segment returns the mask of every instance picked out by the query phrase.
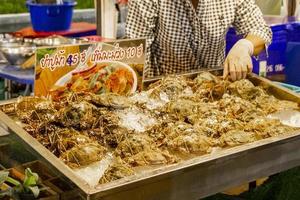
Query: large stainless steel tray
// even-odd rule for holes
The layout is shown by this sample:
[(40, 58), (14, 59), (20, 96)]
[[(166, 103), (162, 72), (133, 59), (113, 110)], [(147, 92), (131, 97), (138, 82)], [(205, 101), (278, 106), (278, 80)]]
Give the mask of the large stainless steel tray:
[[(300, 131), (284, 136), (270, 138), (241, 146), (221, 151), (216, 153), (195, 158), (178, 164), (157, 169), (145, 173), (122, 179), (118, 181), (95, 187), (91, 187), (83, 180), (75, 175), (71, 169), (69, 168), (19, 126), (8, 116), (0, 111), (0, 126), (11, 134), (14, 134), (27, 145), (35, 151), (39, 158), (46, 162), (57, 170), (78, 187), (78, 191), (83, 199), (89, 199), (116, 200), (118, 199), (127, 200), (180, 200), (187, 199), (196, 200), (223, 191), (232, 187), (283, 171), (296, 166), (300, 165)], [(298, 102), (300, 105), (300, 96), (265, 79), (252, 75), (249, 79), (257, 85), (263, 85), (274, 95), (278, 98)], [(15, 101), (1, 102), (6, 105)]]

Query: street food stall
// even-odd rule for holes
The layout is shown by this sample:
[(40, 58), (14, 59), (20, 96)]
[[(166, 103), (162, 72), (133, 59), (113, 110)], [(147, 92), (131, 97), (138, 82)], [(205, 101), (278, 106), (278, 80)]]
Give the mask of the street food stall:
[[(131, 200), (179, 200), (186, 199), (197, 200), (255, 180), (281, 172), (300, 165), (300, 95), (280, 85), (255, 74), (248, 74), (246, 79), (240, 80), (234, 82), (222, 77), (223, 69), (203, 69), (189, 73), (149, 78), (144, 77), (146, 39), (120, 40), (94, 43), (81, 39), (74, 39), (59, 37), (25, 40), (32, 45), (30, 54), (22, 56), (29, 60), (30, 76), (28, 84), (34, 85), (33, 90), (34, 96), (21, 97), (0, 102), (0, 197), (3, 190), (18, 192), (13, 186), (10, 177), (17, 179), (23, 184), (23, 188), (29, 175), (35, 179), (33, 186), (41, 189), (35, 198), (46, 199)], [(104, 29), (104, 19), (116, 20), (98, 11), (98, 31), (103, 35), (114, 35), (111, 30)], [(100, 11), (105, 6), (116, 9), (104, 0), (99, 0), (97, 6)], [(52, 45), (57, 40), (67, 42)]]

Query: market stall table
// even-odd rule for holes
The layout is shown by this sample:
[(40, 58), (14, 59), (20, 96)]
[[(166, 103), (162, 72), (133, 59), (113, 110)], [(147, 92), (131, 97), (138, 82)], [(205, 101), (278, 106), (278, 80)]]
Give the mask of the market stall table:
[(0, 77), (4, 79), (5, 81), (5, 86), (7, 89), (7, 91), (5, 93), (5, 99), (10, 99), (11, 97), (11, 87), (12, 81), (22, 84), (26, 84), (27, 87), (26, 88), (25, 94), (28, 94), (30, 89), (30, 86), (34, 84), (34, 70), (33, 68), (29, 69), (21, 69), (17, 66), (14, 66), (6, 64), (0, 64)]
[[(39, 159), (43, 160), (50, 166), (58, 171), (74, 184), (78, 185), (78, 194), (85, 199), (103, 199), (107, 200), (128, 199), (132, 200), (149, 199), (179, 199), (197, 199), (211, 195), (220, 192), (237, 185), (271, 175), (300, 165), (300, 159), (299, 155), (300, 135), (299, 131), (285, 135), (278, 136), (227, 149), (211, 154), (201, 156), (173, 165), (167, 166), (149, 171), (106, 184), (98, 185), (95, 187), (90, 186), (85, 180), (79, 177), (68, 167), (36, 140), (31, 137), (25, 130), (15, 124), (14, 120), (3, 113), (0, 112), (1, 123), (4, 129), (8, 130), (10, 137), (16, 137), (23, 141), (23, 144), (31, 148), (37, 155)], [(299, 96), (265, 79), (253, 75), (250, 80), (256, 85), (261, 85), (278, 98), (292, 101), (300, 103)], [(4, 104), (9, 104), (9, 102), (1, 102)]]

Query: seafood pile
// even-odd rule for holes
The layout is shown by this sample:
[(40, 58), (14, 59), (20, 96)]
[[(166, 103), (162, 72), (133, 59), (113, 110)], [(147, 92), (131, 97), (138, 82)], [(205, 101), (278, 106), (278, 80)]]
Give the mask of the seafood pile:
[(82, 92), (71, 92), (50, 98), (27, 97), (20, 99), (11, 111), (17, 115), (18, 120), (22, 122), (24, 129), (71, 168), (80, 168), (101, 160), (109, 153), (113, 155), (114, 159), (105, 172), (99, 183), (105, 183), (133, 175), (142, 167), (149, 166), (160, 166), (172, 164), (197, 156), (211, 153), (215, 151), (249, 143), (271, 137), (291, 133), (297, 129), (284, 125), (279, 120), (269, 118), (268, 115), (283, 110), (299, 110), (299, 105), (293, 102), (280, 100), (271, 95), (263, 88), (255, 85), (247, 79), (234, 82), (222, 79), (207, 72), (199, 74), (195, 79), (180, 77), (167, 77), (150, 85), (147, 90), (130, 96), (122, 96), (113, 93), (97, 94)]

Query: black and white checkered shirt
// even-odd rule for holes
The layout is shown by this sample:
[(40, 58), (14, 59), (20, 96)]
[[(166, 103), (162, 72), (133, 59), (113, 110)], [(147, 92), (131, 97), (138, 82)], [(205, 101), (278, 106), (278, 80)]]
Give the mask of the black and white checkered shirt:
[(250, 34), (258, 36), (265, 40), (267, 44), (271, 41), (272, 34), (269, 27), (266, 25), (261, 12), (253, 0), (199, 0), (198, 8), (195, 10), (190, 0), (129, 0), (129, 10), (126, 27), (127, 37), (132, 38), (141, 38), (146, 37), (148, 46), (147, 51), (145, 77), (151, 77), (159, 75), (179, 73), (192, 71), (204, 67), (208, 68), (221, 67), (225, 59), (225, 37), (229, 27), (233, 25), (239, 33), (245, 35)]

